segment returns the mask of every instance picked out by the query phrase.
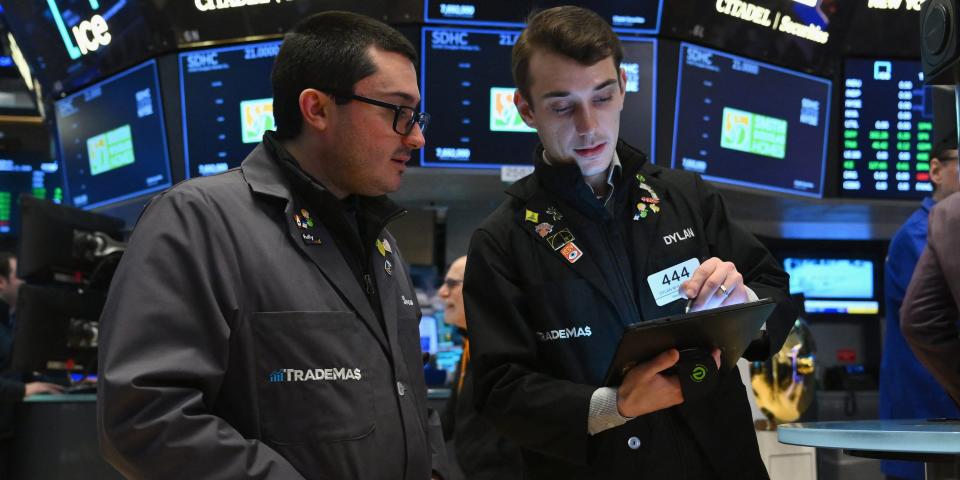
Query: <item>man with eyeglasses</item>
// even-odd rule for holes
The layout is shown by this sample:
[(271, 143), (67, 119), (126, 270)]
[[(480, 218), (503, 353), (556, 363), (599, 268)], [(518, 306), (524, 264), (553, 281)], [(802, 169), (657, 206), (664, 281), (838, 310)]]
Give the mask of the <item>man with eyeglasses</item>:
[(352, 13), (328, 12), (305, 19), (285, 37), (272, 72), (276, 132), (269, 132), (236, 170), (180, 183), (152, 200), (139, 220), (115, 277), (101, 322), (98, 424), (104, 457), (128, 478), (424, 479), (443, 473), (444, 451), (438, 416), (428, 413), (418, 332), (420, 311), (405, 263), (386, 225), (406, 212), (384, 195), (397, 190), (411, 154), (422, 146), (429, 116), (419, 111), (415, 48), (399, 33), (380, 22)]
[(467, 480), (507, 480), (523, 478), (521, 457), (519, 447), (498, 433), (490, 420), (481, 416), (474, 402), (474, 392), (475, 380), (470, 359), (470, 343), (463, 297), (463, 281), (468, 257), (462, 255), (451, 263), (438, 294), (444, 303), (444, 321), (460, 330), (464, 340), (462, 357), (457, 369), (451, 395), (443, 414), (443, 430), (445, 439), (453, 442), (456, 461)]
[[(928, 220), (933, 206), (959, 190), (957, 136), (954, 130), (936, 145), (931, 153), (929, 175), (933, 188), (932, 195), (924, 199), (920, 207), (904, 223), (891, 240), (885, 265), (886, 322), (880, 372), (879, 415), (881, 419), (906, 419), (948, 417), (960, 417), (960, 410), (927, 369), (920, 362), (901, 333), (901, 310), (907, 290), (928, 240)], [(886, 475), (895, 478), (918, 480), (924, 478), (923, 462), (882, 461), (881, 468)]]

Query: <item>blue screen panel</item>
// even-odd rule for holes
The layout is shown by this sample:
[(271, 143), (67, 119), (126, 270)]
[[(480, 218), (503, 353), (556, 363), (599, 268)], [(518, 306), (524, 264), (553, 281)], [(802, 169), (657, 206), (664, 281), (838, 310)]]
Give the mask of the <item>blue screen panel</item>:
[[(421, 152), (421, 165), (428, 167), (479, 168), (498, 168), (503, 165), (531, 165), (533, 151), (538, 141), (536, 131), (525, 125), (513, 103), (514, 86), (511, 71), (511, 50), (520, 32), (509, 30), (483, 30), (426, 27), (422, 32), (422, 56), (421, 65), (422, 109), (433, 114), (433, 119), (426, 133), (427, 145)], [(655, 120), (656, 40), (647, 38), (623, 38), (624, 58), (621, 66), (627, 73), (627, 93), (621, 118), (620, 137), (653, 158)]]
[(672, 167), (701, 173), (705, 179), (731, 184), (814, 197), (822, 197), (827, 148), (831, 85), (830, 81), (690, 44), (682, 44), (680, 50)]
[(933, 137), (933, 96), (930, 87), (924, 87), (920, 62), (907, 60), (879, 60), (847, 59), (844, 65), (844, 90), (841, 179), (841, 191), (844, 196), (855, 197), (901, 199), (919, 199), (931, 194), (933, 187), (929, 177), (929, 164), (932, 147), (940, 140)]
[(66, 196), (71, 204), (87, 210), (164, 189), (172, 184), (156, 62), (151, 60), (57, 101), (55, 105), (57, 133), (62, 161)]
[(659, 31), (663, 5), (662, 0), (636, 0), (627, 2), (620, 0), (598, 0), (589, 2), (534, 0), (461, 0), (453, 2), (444, 0), (425, 0), (425, 22), (430, 23), (439, 23), (483, 26), (522, 27), (529, 13), (535, 9), (540, 10), (563, 5), (577, 5), (587, 7), (598, 14), (610, 23), (614, 30), (627, 33), (655, 34)]
[(879, 301), (876, 289), (876, 266), (873, 261), (865, 259), (837, 258), (812, 258), (786, 257), (783, 261), (784, 269), (790, 276), (790, 294), (803, 293), (806, 300), (805, 306), (808, 313), (869, 314), (877, 314), (879, 307)]
[(264, 131), (275, 129), (272, 100), (271, 72), (281, 41), (274, 41), (179, 53), (180, 84), (182, 104), (185, 171), (188, 178), (216, 174), (239, 165), (262, 138)]

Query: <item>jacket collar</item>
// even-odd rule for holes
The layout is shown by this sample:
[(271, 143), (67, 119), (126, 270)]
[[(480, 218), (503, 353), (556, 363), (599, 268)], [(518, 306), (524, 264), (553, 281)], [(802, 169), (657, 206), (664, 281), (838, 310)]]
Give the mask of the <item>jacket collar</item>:
[(293, 189), (301, 189), (327, 205), (341, 204), (348, 208), (357, 208), (379, 225), (383, 225), (396, 216), (406, 211), (385, 195), (374, 197), (352, 195), (340, 201), (332, 194), (315, 178), (303, 170), (295, 159), (276, 138), (274, 132), (267, 131), (263, 140), (243, 162), (241, 166), (245, 179), (253, 191), (260, 194), (282, 199), (288, 202), (293, 199)]
[[(593, 198), (591, 189), (586, 184), (578, 167), (574, 164), (566, 164), (554, 166), (548, 165), (543, 159), (543, 145), (538, 145), (533, 155), (535, 170), (533, 174), (513, 184), (506, 190), (507, 194), (525, 202), (532, 198), (539, 188), (545, 188), (564, 198), (578, 198), (583, 195)], [(616, 149), (617, 155), (621, 163), (621, 171), (619, 176), (615, 175), (613, 179), (615, 187), (614, 191), (616, 195), (624, 194), (628, 189), (627, 185), (640, 169), (648, 165), (648, 160), (645, 154), (619, 139)]]

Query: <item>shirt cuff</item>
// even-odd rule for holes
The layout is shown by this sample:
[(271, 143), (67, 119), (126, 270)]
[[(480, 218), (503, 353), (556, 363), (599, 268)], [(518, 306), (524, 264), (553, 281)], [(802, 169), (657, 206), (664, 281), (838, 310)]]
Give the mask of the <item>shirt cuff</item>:
[(620, 426), (636, 417), (626, 417), (621, 415), (617, 407), (617, 402), (618, 390), (615, 388), (603, 387), (594, 391), (590, 400), (588, 420), (588, 434), (594, 435), (609, 429)]
[(749, 287), (745, 285), (744, 285), (747, 295), (747, 301), (750, 302), (754, 302), (759, 300), (759, 298), (757, 294)]

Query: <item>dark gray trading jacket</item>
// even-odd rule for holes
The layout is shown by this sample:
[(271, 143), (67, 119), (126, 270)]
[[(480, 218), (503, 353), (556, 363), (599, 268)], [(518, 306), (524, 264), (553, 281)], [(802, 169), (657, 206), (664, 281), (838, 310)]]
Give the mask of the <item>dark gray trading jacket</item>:
[[(407, 271), (393, 237), (384, 230), (376, 238), (388, 240), (390, 252), (367, 245), (374, 282), (369, 287), (382, 306), (384, 327), (315, 208), (312, 225), (297, 226), (294, 215), (313, 208), (292, 192), (291, 178), (261, 143), (239, 167), (216, 176), (183, 182), (154, 199), (142, 215), (112, 284), (100, 329), (98, 421), (101, 448), (106, 459), (126, 476), (136, 478), (247, 479), (427, 479), (443, 460), (443, 442), (436, 413), (428, 417), (418, 329), (419, 309)], [(403, 211), (394, 206), (377, 212), (384, 223)]]
[[(625, 325), (683, 312), (684, 300), (657, 306), (647, 276), (695, 257), (701, 261), (714, 256), (734, 262), (748, 285), (760, 297), (773, 297), (779, 305), (767, 322), (769, 343), (759, 357), (778, 351), (797, 315), (788, 295), (788, 277), (759, 241), (729, 220), (720, 194), (696, 175), (650, 165), (643, 154), (620, 141), (617, 150), (623, 168), (615, 182), (612, 213), (594, 198), (575, 165), (548, 167), (537, 154), (535, 173), (510, 186), (507, 198), (472, 236), (463, 295), (471, 334), (472, 363), (476, 374), (476, 401), (482, 413), (493, 420), (500, 432), (521, 445), (528, 477), (551, 479), (751, 479), (767, 477), (758, 449), (745, 389), (736, 371), (721, 378), (719, 387), (708, 398), (646, 415), (591, 437), (587, 432), (588, 409), (593, 391), (603, 384), (605, 374)], [(555, 237), (567, 227), (582, 255), (572, 264)], [(645, 204), (642, 218), (638, 204)]]

